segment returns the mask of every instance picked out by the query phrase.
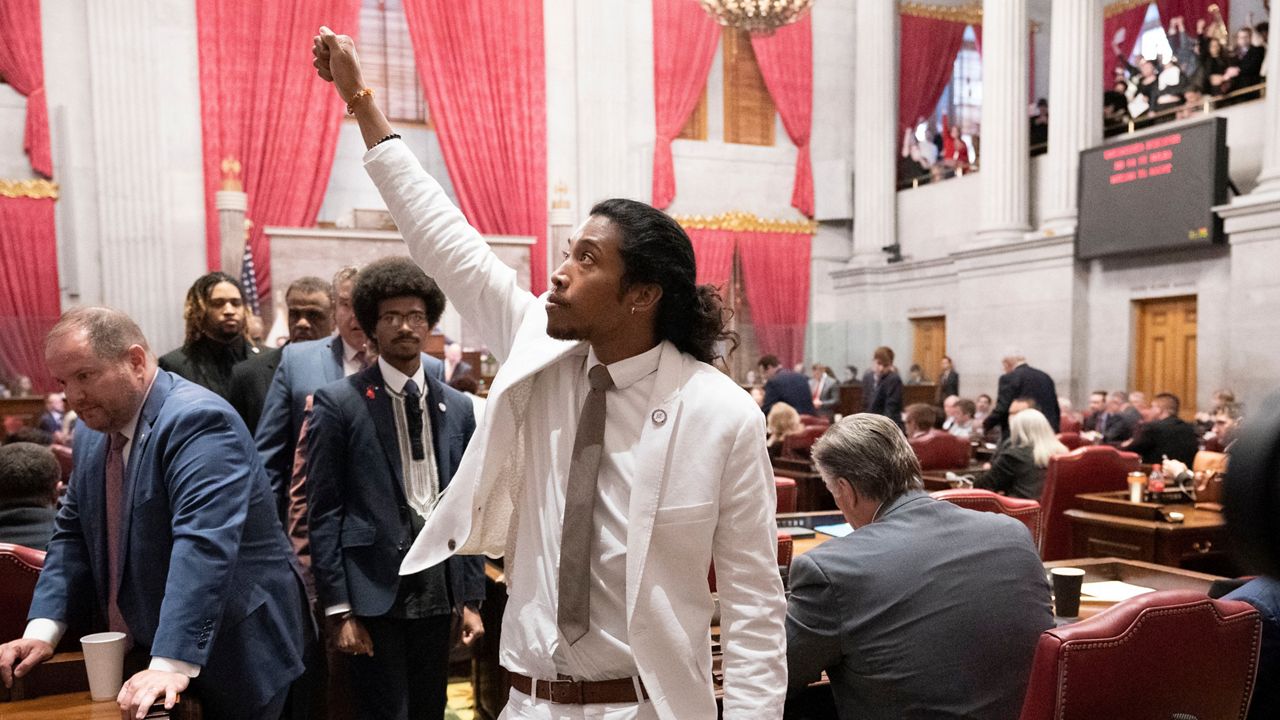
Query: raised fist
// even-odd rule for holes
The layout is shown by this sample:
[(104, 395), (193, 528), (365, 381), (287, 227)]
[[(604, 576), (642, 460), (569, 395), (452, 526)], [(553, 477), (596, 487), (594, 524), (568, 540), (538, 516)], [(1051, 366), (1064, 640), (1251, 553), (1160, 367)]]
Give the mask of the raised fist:
[(338, 35), (323, 25), (319, 30), (319, 34), (313, 38), (313, 65), (322, 79), (333, 83), (343, 101), (349, 103), (356, 94), (365, 87), (362, 77), (360, 64), (352, 38), (346, 35)]

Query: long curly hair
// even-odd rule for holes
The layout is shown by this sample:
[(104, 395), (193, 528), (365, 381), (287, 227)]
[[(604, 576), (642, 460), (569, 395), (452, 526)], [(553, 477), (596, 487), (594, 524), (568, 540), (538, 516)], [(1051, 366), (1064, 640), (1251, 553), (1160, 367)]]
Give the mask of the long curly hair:
[[(624, 265), (621, 293), (637, 283), (651, 283), (661, 286), (662, 295), (655, 321), (655, 332), (660, 340), (669, 340), (680, 350), (708, 363), (735, 350), (739, 342), (737, 334), (725, 329), (731, 314), (714, 285), (696, 285), (696, 265), (692, 244), (682, 227), (667, 214), (644, 203), (625, 199), (609, 199), (596, 204), (589, 214), (608, 218), (619, 228), (622, 238), (620, 252)], [(723, 354), (717, 346), (721, 341), (729, 345)]]
[[(202, 276), (193, 283), (186, 296), (183, 315), (185, 324), (184, 346), (190, 346), (204, 335), (205, 326), (210, 297), (214, 287), (223, 282), (229, 283), (235, 286), (243, 301), (244, 293), (241, 283), (231, 276), (219, 271), (215, 271)], [(244, 317), (241, 334), (246, 341), (252, 341), (249, 332), (249, 320), (253, 313), (247, 303), (243, 305)]]

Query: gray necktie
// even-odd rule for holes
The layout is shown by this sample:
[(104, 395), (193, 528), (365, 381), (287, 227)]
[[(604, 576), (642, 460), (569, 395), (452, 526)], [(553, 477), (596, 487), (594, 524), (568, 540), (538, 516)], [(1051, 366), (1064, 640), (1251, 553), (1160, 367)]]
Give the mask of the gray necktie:
[(591, 572), (591, 541), (594, 534), (593, 512), (603, 443), (606, 414), (606, 392), (613, 387), (613, 381), (604, 365), (597, 365), (591, 368), (588, 375), (591, 389), (583, 406), (576, 433), (566, 494), (561, 543), (558, 581), (559, 585), (558, 628), (571, 646), (586, 633), (589, 626), (589, 599)]

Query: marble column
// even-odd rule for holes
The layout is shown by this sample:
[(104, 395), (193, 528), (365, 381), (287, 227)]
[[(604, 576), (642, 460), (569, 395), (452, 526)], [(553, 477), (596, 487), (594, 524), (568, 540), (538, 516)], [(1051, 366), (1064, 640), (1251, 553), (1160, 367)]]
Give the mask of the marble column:
[(1050, 36), (1049, 141), (1046, 172), (1043, 177), (1045, 188), (1042, 194), (1041, 229), (1049, 234), (1070, 234), (1074, 232), (1078, 214), (1078, 181), (1079, 152), (1099, 143), (1102, 138), (1101, 93), (1096, 80), (1101, 74), (1102, 57), (1098, 51), (1098, 39), (1102, 34), (1103, 14), (1100, 0), (1075, 0), (1071, 2), (1053, 2), (1050, 26)]
[(854, 196), (853, 265), (872, 264), (880, 259), (882, 247), (896, 243), (896, 178), (898, 82), (898, 56), (897, 3), (892, 0), (858, 0), (856, 7), (855, 64), (854, 149)]
[(1272, 1), (1269, 20), (1270, 26), (1266, 62), (1266, 69), (1269, 87), (1265, 97), (1265, 128), (1270, 130), (1264, 134), (1262, 157), (1262, 169), (1258, 178), (1258, 185), (1251, 194), (1280, 194), (1280, 123), (1280, 88), (1275, 87), (1280, 81), (1280, 39), (1280, 30), (1276, 27), (1280, 19), (1280, 2)]
[(221, 190), (215, 194), (215, 207), (219, 217), (219, 225), (221, 248), (221, 271), (240, 280), (243, 265), (243, 261), (246, 242), (246, 234), (245, 216), (247, 208), (247, 194), (242, 191), (230, 190)]
[(1029, 228), (1029, 196), (1028, 57), (1028, 29), (1027, 0), (983, 0), (983, 96), (979, 159), (982, 194), (978, 240), (981, 245), (1022, 239)]

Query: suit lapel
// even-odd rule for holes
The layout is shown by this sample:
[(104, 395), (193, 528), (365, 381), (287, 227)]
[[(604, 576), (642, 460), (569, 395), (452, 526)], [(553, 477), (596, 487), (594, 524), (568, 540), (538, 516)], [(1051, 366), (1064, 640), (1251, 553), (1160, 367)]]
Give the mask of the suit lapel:
[[(91, 568), (108, 568), (106, 536), (105, 462), (109, 446), (106, 435), (90, 431), (86, 427), (83, 431), (87, 438), (75, 449), (74, 460), (76, 474), (73, 478), (81, 512), (81, 526), (91, 558)], [(94, 579), (99, 598), (105, 608), (108, 589), (106, 573), (94, 573)], [(96, 518), (92, 523), (84, 520)]]
[(325, 362), (322, 371), (323, 375), (328, 382), (334, 382), (340, 379), (344, 376), (344, 345), (341, 335), (335, 335), (332, 339), (329, 346), (330, 355), (332, 362)]
[[(119, 523), (119, 557), (117, 587), (122, 586), (123, 575), (129, 552), (130, 529), (135, 496), (138, 489), (137, 479), (138, 469), (142, 464), (153, 434), (152, 429), (168, 394), (174, 385), (173, 375), (158, 370), (153, 384), (145, 400), (135, 428), (130, 450), (129, 460), (124, 469), (124, 478), (122, 516)], [(158, 478), (162, 483), (165, 478)]]
[(665, 477), (666, 459), (673, 431), (680, 420), (681, 402), (680, 390), (685, 360), (673, 344), (664, 341), (654, 386), (652, 390), (642, 431), (635, 453), (636, 474), (633, 481), (628, 516), (626, 602), (628, 621), (635, 607), (652, 534), (655, 517)]
[(440, 381), (428, 373), (424, 374), (426, 389), (425, 405), (426, 415), (429, 420), (439, 482), (439, 490), (443, 490), (446, 484), (446, 478), (448, 474), (443, 463), (448, 456), (445, 451), (444, 427), (447, 419), (445, 416), (447, 412), (441, 388)]
[(375, 363), (358, 375), (357, 389), (363, 392), (379, 441), (390, 466), (398, 488), (403, 488), (402, 466), (399, 451), (394, 413), (394, 407), (384, 381), (379, 365)]

